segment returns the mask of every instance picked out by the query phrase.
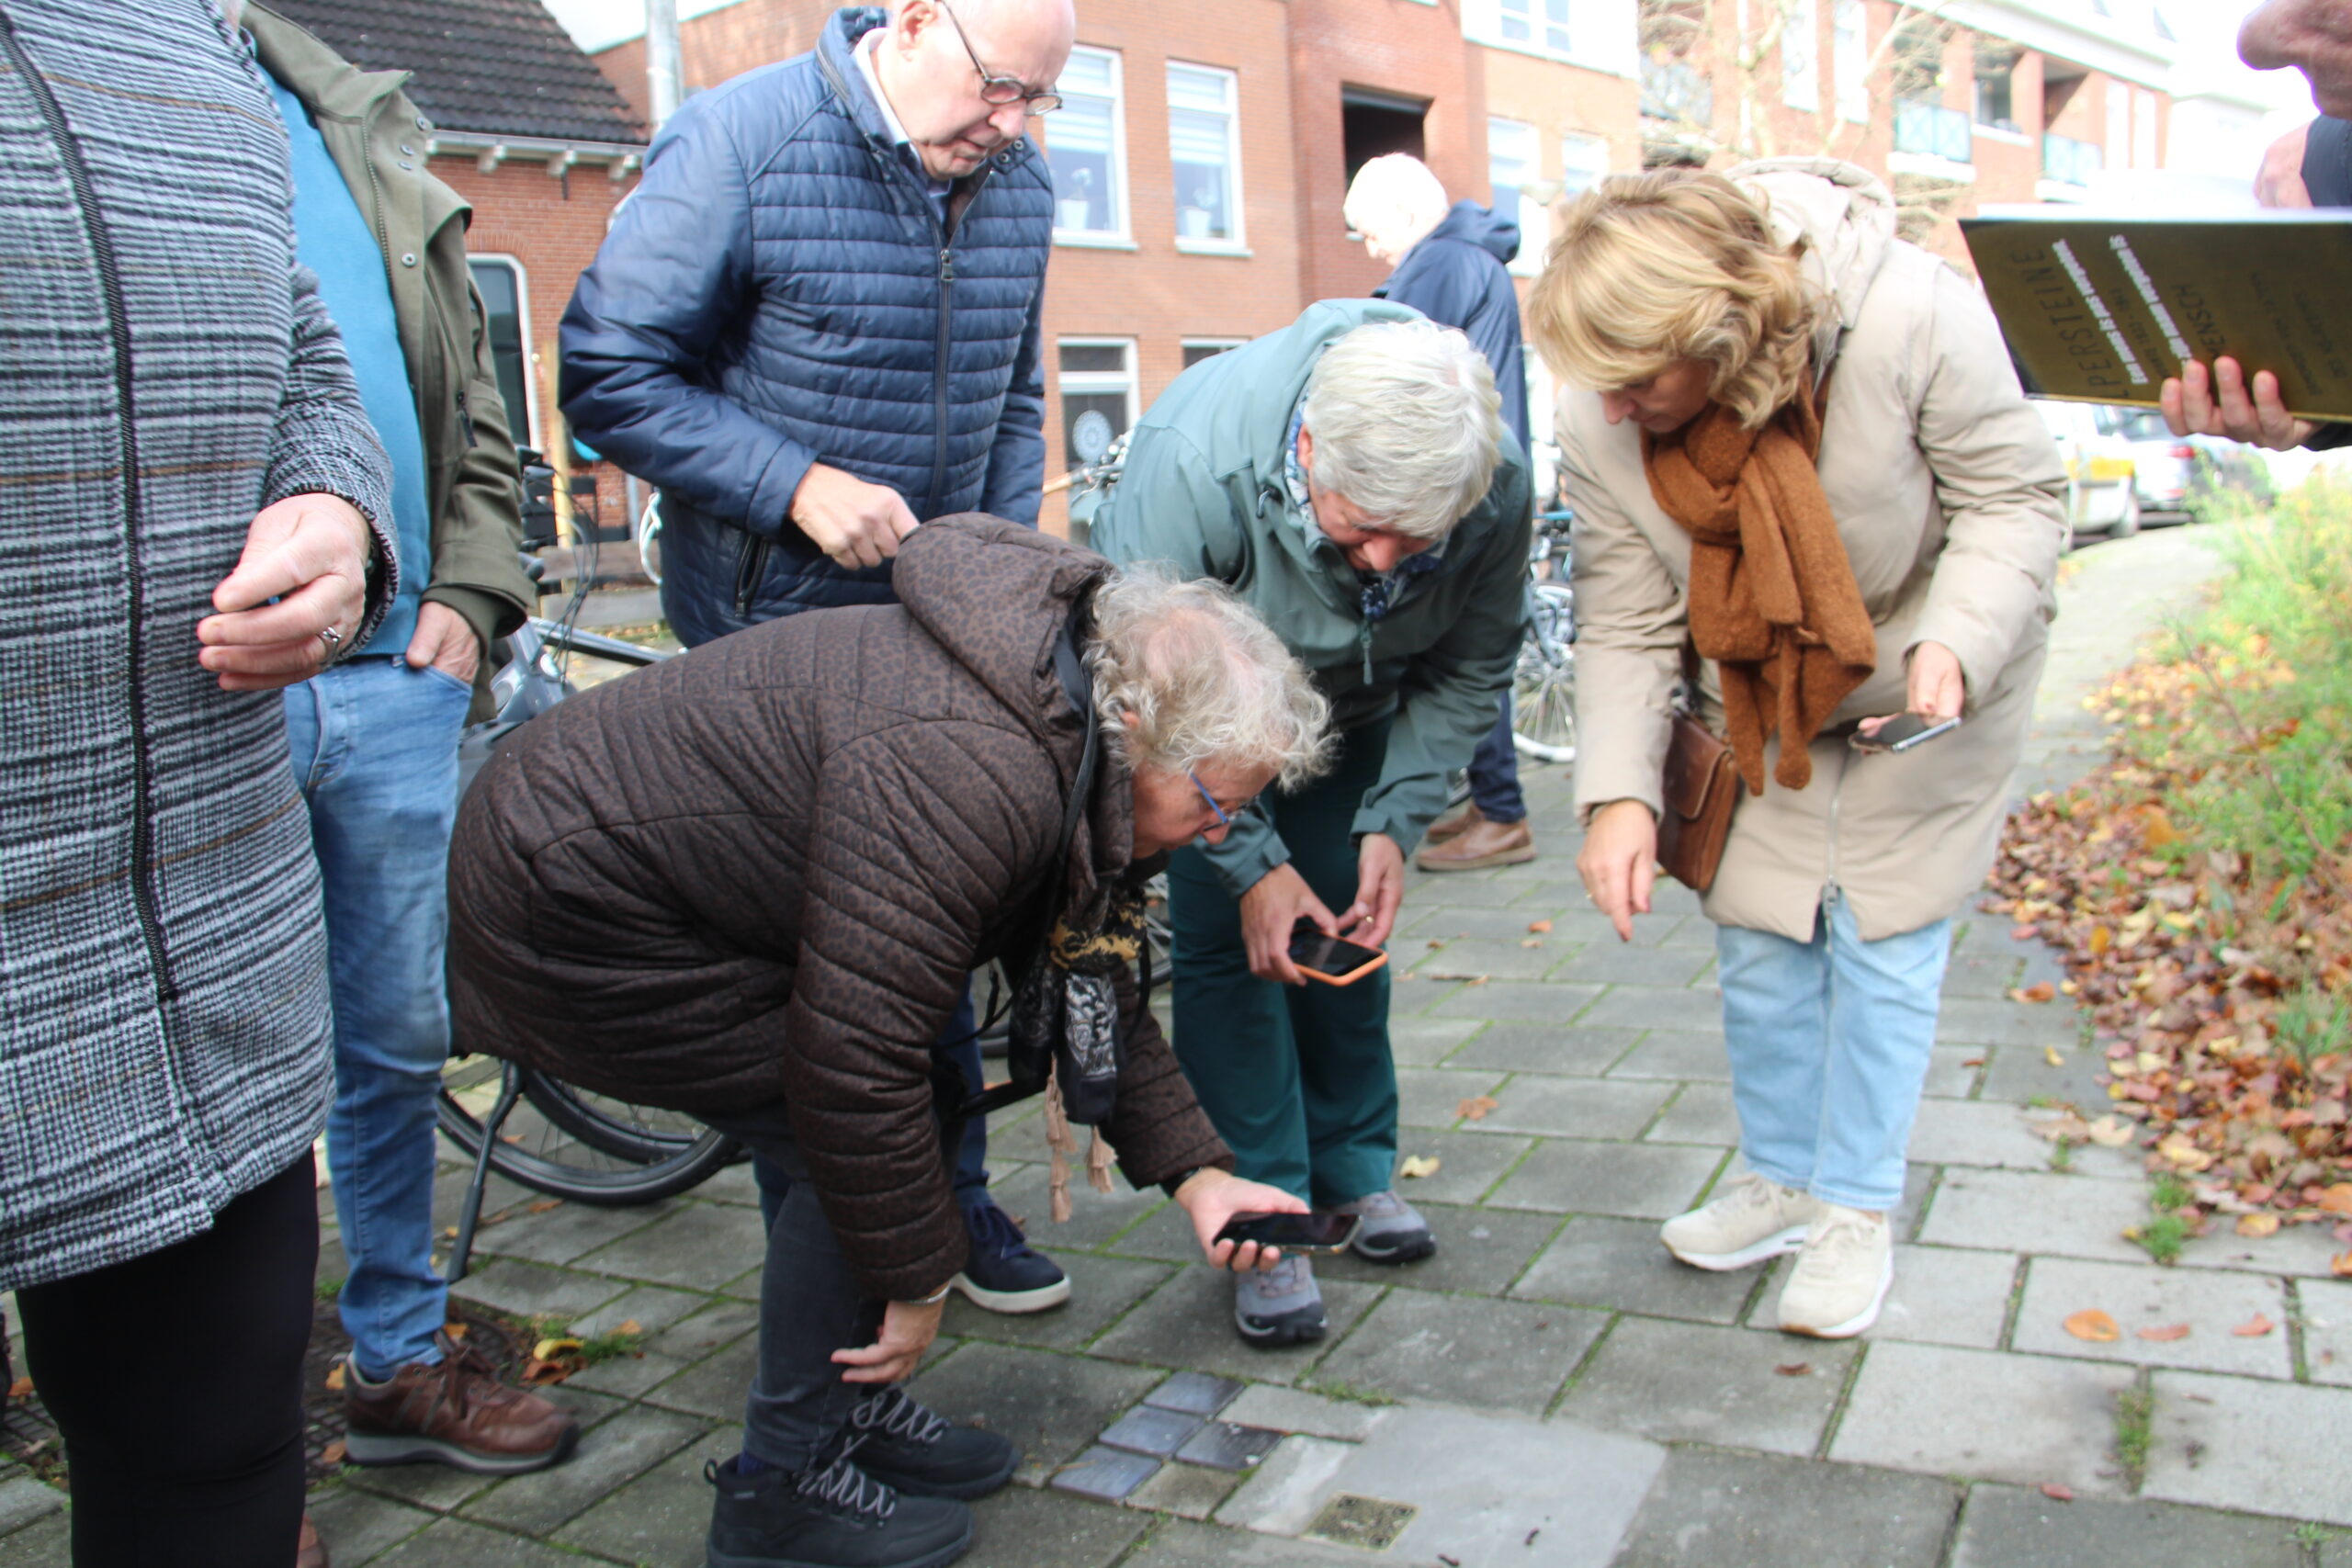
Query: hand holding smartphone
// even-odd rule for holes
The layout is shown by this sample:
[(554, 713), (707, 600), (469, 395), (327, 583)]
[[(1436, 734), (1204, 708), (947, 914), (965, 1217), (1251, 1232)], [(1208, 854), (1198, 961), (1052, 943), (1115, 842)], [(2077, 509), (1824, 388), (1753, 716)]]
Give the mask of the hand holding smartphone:
[(1287, 1252), (1334, 1253), (1346, 1249), (1361, 1222), (1359, 1216), (1316, 1210), (1306, 1213), (1242, 1213), (1235, 1214), (1218, 1233), (1216, 1242), (1252, 1243)]
[(1849, 739), (1852, 750), (1866, 754), (1906, 752), (1957, 729), (1963, 721), (1958, 716), (1939, 720), (1916, 713), (1905, 713), (1891, 716), (1873, 735), (1856, 729)]
[(1349, 985), (1387, 964), (1386, 952), (1324, 934), (1310, 919), (1302, 918), (1294, 926), (1287, 950), (1291, 960), (1307, 978), (1336, 986)]

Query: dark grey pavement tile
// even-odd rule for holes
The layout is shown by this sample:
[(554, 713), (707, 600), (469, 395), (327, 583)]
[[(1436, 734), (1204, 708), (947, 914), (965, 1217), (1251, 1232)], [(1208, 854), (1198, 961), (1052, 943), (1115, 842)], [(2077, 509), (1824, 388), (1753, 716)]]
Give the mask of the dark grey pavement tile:
[(1687, 1010), (1687, 1027), (1653, 1029), (1610, 1070), (1611, 1077), (1709, 1081), (1727, 1083), (1732, 1076), (1724, 1037), (1707, 1024), (1711, 1010), (1705, 1006), (1693, 1006)]
[(554, 1265), (569, 1264), (585, 1254), (663, 1219), (678, 1206), (673, 1201), (621, 1208), (606, 1208), (540, 1199), (539, 1202), (555, 1204), (543, 1212), (532, 1213), (529, 1204), (499, 1224), (481, 1229), (475, 1241), (479, 1253), (520, 1258)]
[(1587, 1026), (1618, 1026), (1692, 1032), (1720, 1032), (1721, 1026), (1720, 1002), (1711, 994), (1690, 987), (1648, 987), (1622, 984), (1611, 987), (1577, 1021)]
[(1245, 1481), (1245, 1475), (1180, 1463), (1164, 1466), (1125, 1500), (1128, 1507), (1175, 1515), (1185, 1519), (1205, 1519)]
[(1404, 1265), (1374, 1263), (1350, 1253), (1315, 1260), (1319, 1280), (1346, 1280), (1371, 1285), (1400, 1285), (1420, 1290), (1500, 1295), (1548, 1239), (1558, 1223), (1554, 1216), (1516, 1211), (1415, 1203), (1439, 1242), (1435, 1255)]
[(1146, 1395), (1145, 1404), (1152, 1407), (1205, 1418), (1220, 1412), (1243, 1392), (1246, 1385), (1239, 1381), (1193, 1371), (1178, 1371)]
[(20, 1472), (0, 1483), (0, 1533), (17, 1530), (66, 1507), (66, 1494)]
[(1572, 1219), (1510, 1292), (1515, 1296), (1720, 1324), (1733, 1324), (1756, 1280), (1755, 1269), (1716, 1273), (1677, 1263), (1659, 1241), (1657, 1222), (1581, 1215)]
[[(2352, 1488), (2346, 1487), (2341, 1456), (2352, 1451), (2352, 1389), (2300, 1385), (2191, 1372), (2159, 1371), (2153, 1375), (2154, 1432), (2143, 1496), (2315, 1520), (2341, 1528), (2352, 1528)], [(2312, 1462), (2320, 1455), (2333, 1456), (2338, 1462)]]
[(0, 1568), (71, 1568), (70, 1524), (65, 1514), (53, 1514), (0, 1539)]
[[(990, 1313), (976, 1306), (959, 1292), (951, 1296), (942, 1318), (942, 1332), (969, 1338), (1069, 1348), (1083, 1346), (1162, 1281), (1170, 1270), (1164, 1265), (1049, 1248), (1070, 1280), (1071, 1297), (1065, 1304), (1041, 1313), (1012, 1314)], [(1053, 1227), (1049, 1224), (1032, 1234), (1034, 1242), (1049, 1243)]]
[(1639, 1136), (1672, 1096), (1674, 1084), (1525, 1075), (1491, 1092), (1499, 1103), (1475, 1125), (1478, 1130), (1605, 1140), (1630, 1140)]
[(572, 1322), (573, 1332), (582, 1337), (612, 1333), (627, 1323), (635, 1323), (640, 1335), (650, 1336), (662, 1332), (710, 1304), (709, 1296), (655, 1286), (639, 1286)]
[(1621, 1320), (1561, 1405), (1560, 1417), (1664, 1441), (1686, 1441), (1797, 1455), (1810, 1454), (1818, 1444), (1838, 1396), (1847, 1368), (1860, 1349), (1857, 1343), (1805, 1340), (1715, 1326), (1628, 1317)]
[(696, 1361), (723, 1346), (730, 1343), (758, 1326), (758, 1307), (746, 1302), (720, 1301), (651, 1333), (644, 1344), (646, 1348), (682, 1362)]
[(1396, 1073), (1400, 1102), (1399, 1120), (1404, 1127), (1449, 1128), (1460, 1121), (1460, 1105), (1465, 1100), (1490, 1094), (1501, 1082), (1504, 1075), (1490, 1071), (1458, 1071), (1447, 1068), (1397, 1068)]
[(1717, 1168), (1723, 1156), (1712, 1149), (1669, 1145), (1592, 1143), (1552, 1140), (1543, 1142), (1513, 1171), (1490, 1201), (1497, 1206), (1663, 1219), (1686, 1211)]
[(1438, 1171), (1429, 1176), (1397, 1179), (1396, 1190), (1408, 1202), (1470, 1203), (1477, 1202), (1535, 1142), (1532, 1138), (1494, 1134), (1405, 1129), (1399, 1134), (1399, 1156), (1436, 1157), (1441, 1163)]
[(1833, 1460), (1946, 1476), (2031, 1484), (2064, 1483), (2081, 1495), (2119, 1494), (2125, 1485), (2111, 1458), (2117, 1394), (2132, 1386), (2137, 1374), (2128, 1367), (1881, 1340), (1871, 1343), (1829, 1452)]
[(1634, 1044), (1642, 1032), (1632, 1028), (1589, 1028), (1522, 1023), (1496, 1023), (1445, 1059), (1449, 1067), (1590, 1077), (1601, 1074)]
[(953, 1354), (921, 1371), (909, 1387), (913, 1396), (949, 1419), (998, 1432), (1022, 1450), (1022, 1477), (1034, 1485), (1090, 1446), (1102, 1429), (1161, 1380), (1151, 1371), (1101, 1359), (1009, 1346), (967, 1343)]
[(713, 1489), (702, 1474), (707, 1461), (723, 1461), (741, 1451), (742, 1428), (729, 1425), (710, 1431), (683, 1450), (628, 1483), (554, 1534), (554, 1542), (652, 1568), (704, 1568), (706, 1541), (713, 1506)]
[[(1329, 1328), (1324, 1342), (1281, 1348), (1262, 1348), (1242, 1341), (1234, 1322), (1232, 1277), (1203, 1267), (1182, 1270), (1092, 1347), (1092, 1354), (1156, 1367), (1199, 1370), (1252, 1381), (1294, 1382), (1354, 1324), (1379, 1293), (1377, 1287), (1318, 1277)], [(1148, 1387), (1160, 1380), (1157, 1375), (1138, 1372)], [(1116, 1408), (1102, 1411), (1105, 1420)]]
[(1099, 1503), (1114, 1504), (1122, 1501), (1153, 1475), (1164, 1462), (1161, 1458), (1098, 1445), (1091, 1448), (1054, 1472), (1046, 1484), (1053, 1489)]
[(2106, 1113), (2110, 1102), (2104, 1087), (2096, 1080), (2106, 1071), (2103, 1053), (2092, 1049), (2060, 1048), (2058, 1066), (2052, 1065), (2042, 1046), (1971, 1047), (1974, 1055), (1987, 1058), (1981, 1099), (2025, 1105), (2039, 1100), (2075, 1105), (2092, 1119)]
[(626, 1281), (514, 1259), (490, 1260), (449, 1288), (452, 1295), (524, 1316), (549, 1315), (568, 1323), (585, 1314), (628, 1290)]
[(969, 1553), (958, 1560), (957, 1568), (1110, 1568), (1152, 1524), (1148, 1516), (1085, 1501), (1069, 1494), (1011, 1486), (974, 1505), (975, 1536)]
[(2049, 1044), (2064, 1051), (2074, 1049), (2079, 1037), (2076, 1010), (2064, 998), (2046, 1004), (2022, 1004), (2004, 999), (1947, 997), (1940, 1007), (1936, 1038), (1940, 1042), (2040, 1048)]
[[(1611, 1568), (1936, 1568), (1961, 1495), (1958, 1488), (1941, 1480), (1782, 1457), (1679, 1450), (1670, 1453)], [(2003, 1568), (2028, 1568), (2024, 1560), (2002, 1560)]]
[(584, 1436), (571, 1459), (549, 1470), (509, 1479), (460, 1509), (465, 1517), (496, 1524), (538, 1537), (565, 1523), (707, 1431), (709, 1423), (690, 1416), (637, 1407), (613, 1417)]
[(1481, 1408), (1541, 1413), (1606, 1325), (1607, 1314), (1547, 1304), (1400, 1290), (1391, 1292), (1317, 1370), (1317, 1378), (1355, 1389)]
[(438, 1516), (371, 1493), (338, 1484), (313, 1494), (306, 1502), (306, 1511), (315, 1525), (334, 1563), (340, 1568), (359, 1568), (435, 1522)]
[(1739, 1122), (1728, 1083), (1684, 1083), (1656, 1125), (1644, 1136), (1647, 1142), (1700, 1144), (1722, 1147), (1736, 1145), (1740, 1136)]
[(1204, 1426), (1204, 1416), (1158, 1407), (1147, 1404), (1132, 1409), (1103, 1429), (1099, 1441), (1105, 1447), (1160, 1458), (1170, 1456)]
[(1121, 1568), (1363, 1568), (1371, 1560), (1360, 1550), (1315, 1543), (1178, 1519), (1166, 1521), (1135, 1554), (1124, 1560)]
[(1409, 946), (1399, 958), (1410, 958), (1409, 967), (1419, 979), (1432, 981), (1438, 973), (1486, 974), (1494, 981), (1516, 980), (1541, 981), (1571, 951), (1566, 946), (1554, 946), (1548, 937), (1531, 936), (1494, 940), (1475, 938), (1445, 941), (1441, 946), (1422, 945), (1417, 956)]
[(2062, 1504), (2033, 1489), (1986, 1483), (1971, 1490), (1950, 1568), (2300, 1568), (2304, 1561), (2292, 1523), (2151, 1501), (2084, 1498)]
[(1223, 1420), (1209, 1420), (1176, 1450), (1176, 1457), (1184, 1462), (1228, 1472), (1242, 1472), (1254, 1468), (1285, 1435), (1281, 1431)]
[(1432, 987), (1444, 991), (1426, 1010), (1429, 1016), (1481, 1018), (1565, 1025), (1576, 1021), (1599, 993), (1599, 987), (1588, 985), (1496, 980), (1484, 985), (1430, 982)]
[(377, 1560), (379, 1568), (577, 1568), (580, 1559), (574, 1554), (508, 1532), (447, 1517)]
[(1608, 940), (1591, 942), (1549, 973), (1554, 980), (1688, 988), (1713, 963), (1713, 952), (1687, 947), (1637, 947), (1615, 942), (1613, 935)]
[(741, 1419), (757, 1365), (756, 1334), (746, 1334), (650, 1390), (642, 1396), (647, 1403), (712, 1419)]
[(765, 1233), (757, 1211), (732, 1204), (691, 1204), (656, 1226), (634, 1233), (579, 1258), (578, 1267), (693, 1290), (712, 1291), (760, 1266), (765, 1248)]
[[(1070, 1220), (1057, 1224), (1051, 1221), (1049, 1168), (1042, 1164), (1026, 1167), (994, 1182), (990, 1190), (997, 1201), (1022, 1224), (1034, 1243), (1057, 1249), (1091, 1249), (1099, 1247), (1169, 1201), (1156, 1185), (1138, 1190), (1114, 1177), (1111, 1194), (1097, 1193), (1087, 1181), (1078, 1161), (1073, 1161), (1070, 1191), (1072, 1209)], [(1081, 1160), (1087, 1145), (1084, 1129), (1077, 1129)]]
[(1389, 1027), (1392, 1055), (1399, 1066), (1434, 1066), (1446, 1059), (1480, 1028), (1479, 1021), (1460, 1019), (1419, 1019), (1392, 1017)]

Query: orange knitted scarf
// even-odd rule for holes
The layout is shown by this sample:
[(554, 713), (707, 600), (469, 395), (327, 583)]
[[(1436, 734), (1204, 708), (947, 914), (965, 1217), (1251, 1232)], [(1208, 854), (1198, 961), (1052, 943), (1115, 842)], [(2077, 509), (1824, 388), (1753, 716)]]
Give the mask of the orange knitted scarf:
[(1794, 399), (1759, 429), (1744, 429), (1733, 412), (1713, 402), (1687, 426), (1668, 436), (1643, 436), (1645, 469), (1656, 502), (1692, 536), (1688, 616), (1696, 651), (1719, 664), (1730, 746), (1750, 793), (1763, 794), (1765, 742), (1777, 732), (1782, 746), (1773, 777), (1784, 787), (1802, 790), (1812, 778), (1808, 746), (1840, 702), (1874, 671), (1876, 636), (1815, 470), (1826, 382), (1817, 397)]

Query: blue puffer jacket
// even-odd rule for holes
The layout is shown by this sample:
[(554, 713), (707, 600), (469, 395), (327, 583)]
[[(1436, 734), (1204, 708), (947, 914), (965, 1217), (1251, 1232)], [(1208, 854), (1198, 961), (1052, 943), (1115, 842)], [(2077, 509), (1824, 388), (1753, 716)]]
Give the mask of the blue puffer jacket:
[(897, 152), (851, 54), (855, 39), (885, 21), (880, 9), (846, 8), (831, 17), (814, 52), (750, 73), (689, 100), (651, 145), (646, 172), (578, 286), (561, 323), (561, 407), (579, 438), (664, 492), (664, 610), (688, 645), (803, 608), (890, 600), (889, 568), (844, 571), (824, 558), (786, 516), (808, 466), (819, 461), (898, 491), (919, 519), (978, 511), (1035, 524), (1045, 464), (1039, 316), (1050, 240), (1051, 179), (1036, 146), (1025, 138), (956, 184), (946, 228), (922, 182)]
[(1408, 306), (1439, 323), (1461, 329), (1489, 363), (1502, 400), (1501, 416), (1525, 452), (1530, 449), (1530, 429), (1518, 296), (1506, 265), (1519, 254), (1521, 234), (1517, 223), (1469, 200), (1456, 202), (1438, 226), (1408, 251), (1374, 297)]

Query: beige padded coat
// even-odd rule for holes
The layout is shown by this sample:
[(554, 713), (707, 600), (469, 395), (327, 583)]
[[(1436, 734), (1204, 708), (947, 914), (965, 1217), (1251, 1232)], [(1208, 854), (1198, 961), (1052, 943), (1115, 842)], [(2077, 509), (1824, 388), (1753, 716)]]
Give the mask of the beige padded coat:
[[(2065, 543), (2062, 465), (2052, 438), (2022, 394), (1996, 324), (1975, 287), (1926, 251), (1894, 238), (1894, 204), (1875, 175), (1838, 161), (1789, 158), (1743, 164), (1729, 175), (1769, 201), (1776, 231), (1808, 240), (1807, 271), (1836, 302), (1816, 340), (1816, 362), (1834, 366), (1817, 469), (1878, 635), (1877, 672), (1845, 703), (1814, 747), (1811, 785), (1741, 798), (1719, 874), (1703, 905), (1710, 919), (1809, 941), (1826, 889), (1841, 889), (1866, 941), (1905, 932), (1954, 914), (1988, 871), (2043, 660), (2055, 565)], [(1607, 424), (1596, 392), (1564, 392), (1558, 410), (1562, 500), (1574, 509), (1578, 653), (1577, 797), (1581, 811), (1625, 797), (1660, 807), (1660, 779), (1686, 624), (1690, 536), (1654, 502), (1643, 468), (1637, 426)], [(1904, 709), (1907, 654), (1925, 640), (1944, 644), (1960, 658), (1968, 689), (1964, 727), (1906, 755), (1856, 755), (1847, 742), (1854, 720)], [(1721, 719), (1712, 665), (1706, 672), (1707, 717)]]

